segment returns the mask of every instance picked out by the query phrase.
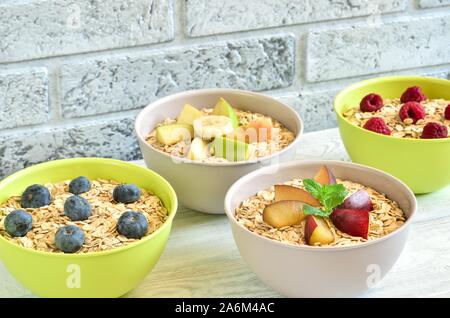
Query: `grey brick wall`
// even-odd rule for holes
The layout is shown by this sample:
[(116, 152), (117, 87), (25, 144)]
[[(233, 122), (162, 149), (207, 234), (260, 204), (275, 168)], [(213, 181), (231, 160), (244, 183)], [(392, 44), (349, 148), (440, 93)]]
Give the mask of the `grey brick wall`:
[(2, 0), (0, 4), (0, 178), (31, 164), (53, 159), (80, 156), (103, 156), (128, 160), (140, 158), (140, 154), (133, 132), (133, 121), (139, 109), (156, 99), (181, 90), (211, 87), (231, 87), (259, 91), (272, 95), (293, 106), (303, 117), (308, 131), (330, 128), (336, 125), (332, 107), (332, 100), (336, 92), (351, 83), (365, 78), (394, 74), (418, 74), (448, 78), (450, 67), (450, 0), (225, 0), (79, 0), (30, 0), (24, 1)]

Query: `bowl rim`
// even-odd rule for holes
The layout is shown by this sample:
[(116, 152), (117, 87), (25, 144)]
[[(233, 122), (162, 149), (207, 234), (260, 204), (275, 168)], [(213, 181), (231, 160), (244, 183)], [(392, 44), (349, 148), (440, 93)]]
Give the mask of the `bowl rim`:
[(450, 142), (450, 136), (446, 138), (427, 139), (417, 138), (401, 138), (379, 134), (355, 125), (351, 123), (343, 116), (341, 111), (338, 111), (338, 108), (345, 95), (356, 89), (373, 84), (383, 82), (395, 82), (400, 80), (405, 81), (425, 81), (449, 85), (450, 89), (450, 80), (424, 76), (393, 75), (395, 76), (388, 76), (372, 78), (356, 82), (346, 87), (335, 96), (333, 103), (333, 108), (339, 120), (340, 120), (353, 127), (361, 132), (367, 133), (373, 136), (377, 136), (386, 140), (404, 140), (404, 142), (415, 143), (443, 143)]
[[(274, 98), (274, 97), (259, 93), (246, 90), (225, 88), (208, 88), (204, 89), (197, 89), (180, 92), (166, 96), (153, 102), (146, 106), (141, 110), (136, 118), (134, 126), (134, 131), (139, 141), (140, 145), (145, 147), (150, 150), (158, 153), (169, 159), (176, 161), (176, 163), (182, 163), (202, 166), (223, 167), (248, 165), (271, 160), (273, 158), (281, 155), (297, 145), (303, 135), (304, 129), (304, 124), (299, 114), (290, 106)], [(284, 148), (270, 155), (251, 160), (234, 162), (205, 162), (193, 160), (182, 157), (177, 157), (166, 153), (149, 145), (143, 136), (139, 133), (138, 126), (140, 126), (143, 121), (144, 115), (151, 109), (174, 98), (180, 97), (182, 95), (189, 96), (216, 93), (218, 92), (237, 94), (243, 94), (252, 95), (271, 100), (282, 105), (284, 107), (291, 113), (290, 115), (295, 119), (298, 131), (292, 142)]]
[(0, 181), (0, 189), (4, 186), (13, 183), (18, 178), (26, 175), (30, 173), (56, 166), (64, 166), (76, 164), (80, 164), (82, 162), (89, 162), (97, 164), (102, 164), (106, 163), (110, 164), (119, 165), (123, 167), (132, 167), (140, 169), (140, 170), (153, 178), (159, 179), (169, 191), (169, 199), (172, 203), (172, 207), (170, 211), (168, 209), (168, 216), (166, 220), (159, 228), (149, 235), (137, 241), (124, 246), (103, 251), (80, 253), (62, 253), (42, 251), (30, 248), (26, 248), (8, 240), (0, 234), (0, 240), (13, 247), (21, 249), (22, 251), (44, 256), (70, 259), (79, 258), (87, 258), (115, 254), (132, 248), (138, 245), (143, 244), (156, 236), (168, 227), (170, 227), (177, 212), (178, 202), (176, 194), (170, 183), (157, 173), (143, 166), (133, 163), (125, 161), (107, 158), (89, 157), (85, 157), (83, 158), (74, 158), (54, 160), (34, 165), (20, 170), (1, 180)]
[(238, 222), (234, 216), (234, 212), (231, 208), (231, 198), (234, 192), (246, 182), (251, 179), (265, 173), (266, 170), (274, 168), (272, 167), (266, 167), (253, 171), (236, 181), (229, 189), (225, 197), (225, 211), (231, 225), (233, 224), (237, 226), (255, 237), (263, 240), (270, 244), (284, 248), (303, 251), (324, 252), (336, 252), (364, 248), (374, 244), (378, 244), (383, 241), (389, 239), (407, 229), (412, 222), (417, 212), (417, 200), (411, 189), (403, 182), (399, 179), (381, 170), (355, 163), (336, 160), (307, 159), (309, 160), (294, 161), (282, 163), (278, 165), (279, 170), (285, 168), (287, 169), (310, 164), (336, 164), (351, 167), (358, 167), (362, 169), (371, 171), (375, 173), (380, 173), (390, 178), (400, 186), (406, 193), (410, 197), (412, 205), (410, 215), (401, 227), (385, 236), (358, 244), (347, 246), (325, 246), (321, 247), (317, 246), (299, 245), (288, 244), (259, 235), (249, 230)]

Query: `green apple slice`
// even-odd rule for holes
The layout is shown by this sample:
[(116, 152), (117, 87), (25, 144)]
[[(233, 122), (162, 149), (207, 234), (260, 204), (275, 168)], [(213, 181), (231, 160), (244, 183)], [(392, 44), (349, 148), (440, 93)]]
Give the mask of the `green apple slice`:
[(227, 116), (231, 120), (233, 127), (233, 128), (237, 128), (239, 125), (239, 121), (235, 111), (231, 106), (224, 98), (220, 98), (218, 102), (213, 110), (212, 114), (214, 115), (218, 115)]
[(194, 120), (198, 118), (202, 117), (202, 115), (201, 111), (189, 104), (185, 104), (179, 116), (178, 115), (177, 123), (180, 124), (188, 124), (192, 125)]
[(159, 143), (166, 145), (170, 145), (175, 144), (183, 140), (192, 140), (194, 133), (193, 126), (188, 124), (180, 124), (176, 123), (178, 124), (174, 124), (159, 126), (156, 130), (156, 137)]
[(253, 151), (253, 146), (249, 144), (233, 139), (226, 138), (220, 137), (216, 137), (212, 144), (212, 148), (216, 157), (220, 157), (228, 160), (229, 161), (244, 161), (249, 159)]
[(200, 138), (196, 137), (191, 143), (189, 151), (186, 158), (193, 160), (201, 160), (207, 158), (209, 153), (208, 148), (208, 142), (205, 141)]

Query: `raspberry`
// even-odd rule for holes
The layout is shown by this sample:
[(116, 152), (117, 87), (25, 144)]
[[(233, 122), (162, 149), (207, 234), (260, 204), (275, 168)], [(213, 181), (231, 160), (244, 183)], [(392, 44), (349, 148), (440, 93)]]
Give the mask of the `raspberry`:
[(412, 119), (414, 124), (419, 120), (425, 118), (425, 111), (423, 107), (420, 103), (412, 101), (404, 104), (401, 108), (399, 112), (400, 119), (403, 121), (408, 118)]
[(445, 109), (444, 117), (446, 120), (450, 120), (450, 103)]
[(374, 112), (382, 108), (383, 106), (383, 101), (381, 96), (373, 93), (367, 95), (362, 99), (360, 103), (360, 107), (361, 111), (366, 112)]
[(390, 135), (391, 134), (391, 130), (386, 124), (382, 118), (378, 117), (373, 117), (366, 122), (364, 126), (365, 129), (378, 133), (386, 135)]
[(421, 88), (417, 86), (412, 86), (414, 87), (410, 87), (402, 94), (400, 99), (401, 103), (406, 103), (411, 101), (420, 102), (427, 99)]
[(447, 138), (448, 134), (448, 132), (447, 127), (438, 123), (431, 122), (426, 125), (423, 129), (422, 133), (421, 138), (425, 139), (446, 138)]

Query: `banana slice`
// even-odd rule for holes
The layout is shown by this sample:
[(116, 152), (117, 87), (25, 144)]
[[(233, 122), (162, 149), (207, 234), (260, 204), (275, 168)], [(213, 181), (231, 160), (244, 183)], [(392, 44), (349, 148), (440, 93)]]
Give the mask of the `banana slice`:
[(208, 144), (209, 143), (205, 141), (200, 138), (196, 137), (191, 143), (189, 151), (186, 158), (193, 160), (201, 160), (207, 158), (209, 153)]
[(230, 133), (234, 130), (232, 122), (230, 118), (226, 116), (216, 115), (208, 115), (210, 116), (205, 116), (197, 119), (193, 121), (194, 131), (195, 135), (199, 137), (204, 140), (209, 140), (217, 136), (222, 136)]

